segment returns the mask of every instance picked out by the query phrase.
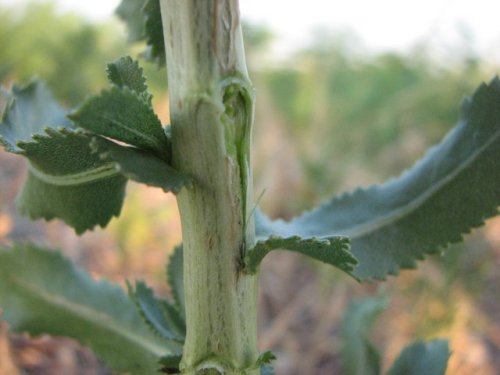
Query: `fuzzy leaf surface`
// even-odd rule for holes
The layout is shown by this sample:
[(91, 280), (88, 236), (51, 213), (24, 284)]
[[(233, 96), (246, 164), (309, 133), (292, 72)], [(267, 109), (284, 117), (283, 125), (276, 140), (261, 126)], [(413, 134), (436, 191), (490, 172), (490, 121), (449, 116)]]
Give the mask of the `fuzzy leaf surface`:
[(245, 271), (249, 273), (255, 273), (259, 265), (265, 256), (273, 250), (284, 249), (300, 253), (337, 267), (348, 273), (352, 272), (357, 262), (355, 258), (349, 253), (349, 240), (345, 237), (338, 236), (322, 239), (315, 237), (304, 239), (298, 236), (294, 236), (286, 238), (272, 235), (264, 240), (258, 241), (253, 249), (248, 252), (245, 258)]
[(129, 56), (124, 56), (107, 65), (107, 72), (109, 81), (121, 89), (127, 87), (131, 90), (142, 96), (150, 105), (152, 97), (148, 92), (146, 81), (146, 79), (143, 74), (143, 69), (139, 66), (138, 62), (134, 60)]
[(438, 146), (431, 148), (423, 158), (404, 174), (381, 185), (374, 186), (337, 197), (325, 204), (289, 222), (271, 221), (260, 214), (256, 215), (257, 239), (264, 239), (272, 235), (328, 238), (340, 235), (348, 236), (351, 241), (351, 251), (359, 263), (353, 274), (361, 280), (383, 279), (388, 274), (397, 274), (400, 268), (414, 268), (417, 260), (423, 259), (425, 255), (435, 253), (452, 243), (461, 241), (464, 234), (483, 224), (485, 219), (498, 214), (500, 202), (500, 82), (497, 77), (491, 83), (481, 85), (470, 99), (465, 100), (462, 105), (459, 123)]
[(12, 91), (12, 100), (4, 113), (3, 122), (0, 126), (0, 139), (5, 145), (7, 150), (24, 156), (29, 159), (28, 177), (16, 201), (19, 211), (34, 219), (43, 218), (47, 220), (59, 218), (75, 229), (78, 234), (97, 226), (105, 226), (113, 216), (118, 216), (123, 202), (126, 180), (117, 170), (113, 164), (101, 160), (98, 156), (93, 154), (89, 146), (90, 137), (74, 129), (65, 115), (65, 111), (59, 107), (43, 84), (39, 82), (33, 82), (21, 88), (15, 86)]
[(341, 336), (342, 344), (340, 353), (344, 369), (346, 375), (380, 375), (380, 355), (369, 337), (373, 323), (379, 315), (385, 308), (387, 304), (387, 299), (380, 297), (364, 298), (351, 304), (345, 313), (341, 327)]
[(129, 294), (136, 305), (142, 317), (153, 332), (161, 337), (181, 343), (184, 341), (186, 331), (185, 322), (175, 307), (167, 301), (156, 298), (152, 289), (143, 282), (140, 281), (136, 283), (135, 288), (129, 287)]
[(148, 152), (135, 148), (122, 146), (102, 138), (95, 137), (92, 141), (91, 146), (93, 150), (99, 154), (102, 160), (114, 163), (116, 167), (124, 176), (137, 182), (144, 183), (148, 185), (162, 188), (166, 192), (170, 191), (176, 194), (185, 186), (191, 186), (192, 182), (191, 177), (181, 173), (174, 169), (164, 160)]
[(184, 291), (183, 268), (183, 249), (182, 245), (180, 245), (175, 247), (172, 255), (170, 256), (168, 265), (167, 266), (167, 277), (168, 283), (171, 289), (173, 298), (177, 308), (183, 317), (185, 318), (185, 302)]
[(126, 87), (120, 88), (115, 86), (109, 90), (103, 91), (100, 95), (91, 97), (74, 113), (69, 116), (76, 125), (93, 133), (114, 139), (151, 152), (161, 158), (168, 159), (170, 145), (160, 121), (147, 101), (135, 92)]
[(430, 375), (444, 375), (446, 371), (448, 361), (450, 354), (447, 340), (435, 340), (430, 342), (416, 342), (406, 347), (401, 353), (387, 373), (387, 375), (419, 375), (423, 374)]
[(159, 358), (172, 353), (178, 354), (181, 349), (177, 344), (154, 336), (143, 323), (134, 305), (121, 288), (106, 281), (94, 281), (89, 275), (66, 260), (59, 253), (36, 248), (30, 245), (24, 245), (9, 249), (0, 249), (0, 307), (4, 310), (3, 317), (16, 332), (27, 331), (34, 336), (45, 333), (72, 337), (91, 347), (98, 356), (113, 370), (138, 375), (149, 375), (157, 373)]

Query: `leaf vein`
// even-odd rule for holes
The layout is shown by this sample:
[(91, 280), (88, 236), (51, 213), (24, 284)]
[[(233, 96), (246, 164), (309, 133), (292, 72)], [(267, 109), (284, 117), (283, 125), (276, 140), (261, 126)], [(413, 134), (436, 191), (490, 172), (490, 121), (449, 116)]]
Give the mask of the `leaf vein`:
[(419, 196), (407, 204), (393, 211), (382, 217), (372, 221), (355, 226), (344, 231), (340, 234), (347, 236), (352, 240), (363, 236), (369, 233), (389, 225), (415, 211), (424, 204), (437, 191), (460, 174), (465, 169), (474, 162), (475, 159), (479, 156), (491, 145), (497, 141), (500, 136), (500, 130), (494, 136), (489, 139), (486, 143), (479, 148), (457, 168), (456, 168), (430, 188), (425, 191)]
[(70, 312), (86, 320), (110, 330), (144, 348), (155, 355), (160, 356), (167, 354), (164, 348), (146, 340), (138, 335), (131, 332), (126, 328), (115, 323), (112, 317), (107, 314), (100, 311), (96, 311), (85, 305), (79, 304), (52, 294), (33, 284), (14, 276), (10, 276), (11, 280), (21, 288), (43, 300), (50, 304), (57, 306)]
[(118, 127), (123, 129), (146, 141), (148, 143), (152, 145), (156, 148), (160, 145), (157, 139), (153, 137), (149, 137), (144, 133), (133, 128), (128, 126), (122, 122), (119, 121), (115, 118), (109, 117), (105, 115), (102, 115), (103, 119), (110, 122)]
[(94, 182), (103, 179), (113, 177), (120, 174), (116, 167), (116, 163), (110, 162), (99, 167), (72, 174), (62, 175), (54, 175), (45, 173), (36, 168), (30, 163), (28, 168), (29, 172), (42, 181), (50, 185), (63, 186), (68, 186), (79, 185)]

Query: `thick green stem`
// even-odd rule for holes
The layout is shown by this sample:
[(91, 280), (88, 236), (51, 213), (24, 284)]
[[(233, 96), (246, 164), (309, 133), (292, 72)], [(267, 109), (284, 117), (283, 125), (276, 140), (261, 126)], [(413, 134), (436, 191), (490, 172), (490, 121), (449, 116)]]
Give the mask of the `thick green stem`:
[(250, 214), (252, 206), (251, 192), (250, 143), (254, 97), (246, 68), (237, 0), (161, 0), (163, 25), (165, 36), (169, 82), (173, 153), (173, 164), (179, 170), (194, 176), (193, 188), (185, 189), (177, 196), (182, 225), (184, 253), (184, 278), (186, 299), (187, 336), (180, 369), (186, 374), (259, 374), (255, 366), (258, 355), (256, 332), (257, 277), (242, 274), (241, 268), (245, 250), (254, 244), (254, 225)]

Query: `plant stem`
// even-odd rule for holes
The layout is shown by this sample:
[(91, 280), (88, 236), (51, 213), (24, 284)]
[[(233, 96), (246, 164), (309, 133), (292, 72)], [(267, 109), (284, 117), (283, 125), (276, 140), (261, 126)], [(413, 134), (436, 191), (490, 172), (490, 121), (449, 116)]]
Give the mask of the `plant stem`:
[(256, 323), (257, 276), (244, 275), (241, 270), (245, 250), (255, 244), (253, 218), (249, 217), (252, 206), (251, 189), (250, 144), (254, 99), (253, 89), (249, 80), (245, 61), (237, 0), (161, 0), (162, 16), (165, 37), (169, 83), (174, 167), (194, 177), (193, 188), (184, 189), (177, 196), (182, 225), (184, 253), (184, 275), (186, 306), (187, 334), (181, 366), (183, 374), (258, 374), (259, 370), (254, 368), (258, 357)]

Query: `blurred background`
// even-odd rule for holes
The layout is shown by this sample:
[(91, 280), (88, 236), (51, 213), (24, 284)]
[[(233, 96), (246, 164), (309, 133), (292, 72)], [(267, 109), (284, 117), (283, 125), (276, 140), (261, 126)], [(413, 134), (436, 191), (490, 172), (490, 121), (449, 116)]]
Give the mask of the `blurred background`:
[[(342, 3), (308, 0), (308, 10), (279, 0), (271, 2), (241, 0), (249, 70), (257, 95), (253, 156), (255, 192), (264, 211), (272, 217), (290, 218), (335, 194), (362, 185), (378, 183), (405, 170), (433, 144), (437, 143), (457, 120), (459, 102), (477, 86), (500, 72), (500, 28), (494, 19), (500, 7), (489, 1), (477, 0), (467, 9), (462, 1), (415, 2), (415, 6), (383, 0), (376, 8), (367, 1), (353, 1), (351, 6)], [(294, 254), (276, 252), (267, 257), (262, 267), (259, 323), (261, 350), (271, 350), (279, 357), (275, 364), (277, 375), (341, 374), (339, 328), (344, 311), (353, 299), (385, 292), (390, 298), (389, 306), (374, 326), (373, 337), (383, 356), (383, 365), (386, 370), (403, 347), (414, 339), (449, 338), (452, 352), (447, 375), (491, 375), (500, 374), (500, 218), (489, 220), (484, 228), (467, 236), (467, 241), (420, 265), (419, 270), (405, 271), (383, 283), (361, 285), (339, 271)], [(36, 2), (0, 0), (0, 82), (7, 87), (36, 75), (45, 80), (59, 100), (69, 108), (76, 106), (81, 100), (107, 86), (105, 64), (125, 54), (137, 56), (144, 46), (126, 44), (126, 28), (111, 14), (119, 1), (94, 1)], [(0, 246), (19, 241), (31, 241), (50, 248), (58, 249), (97, 278), (105, 277), (124, 285), (124, 279), (145, 278), (162, 295), (169, 295), (164, 269), (172, 248), (181, 241), (180, 225), (174, 197), (156, 189), (129, 183), (127, 198), (119, 219), (114, 219), (106, 230), (99, 229), (79, 237), (61, 222), (30, 221), (16, 212), (13, 202), (26, 173), (26, 162), (0, 149)], [(67, 339), (8, 334), (0, 330), (0, 339), (11, 343), (13, 360), (28, 374), (110, 374), (88, 350)], [(169, 119), (166, 71), (143, 61), (156, 111), (165, 124)]]

